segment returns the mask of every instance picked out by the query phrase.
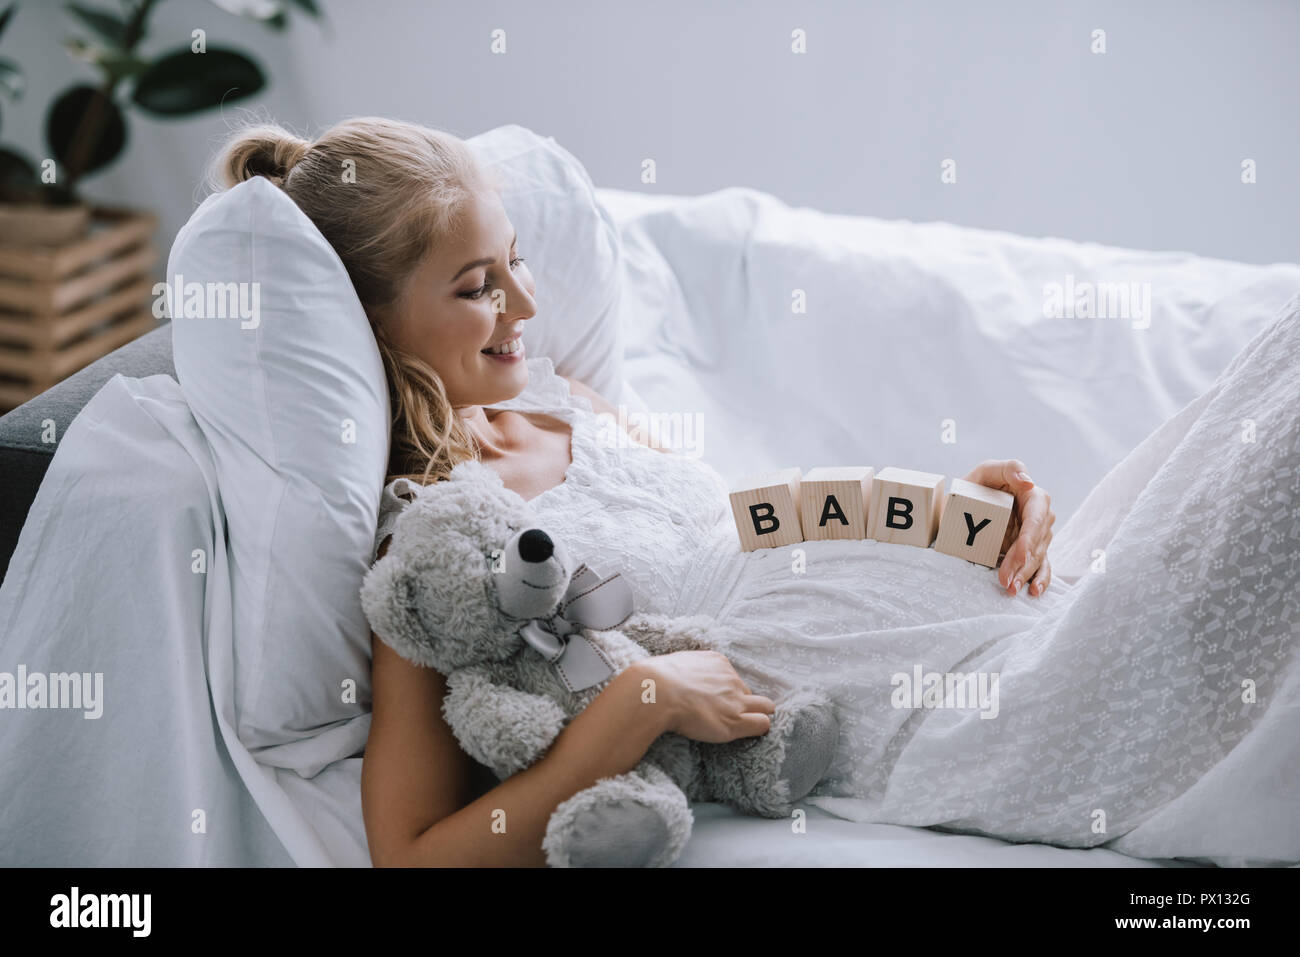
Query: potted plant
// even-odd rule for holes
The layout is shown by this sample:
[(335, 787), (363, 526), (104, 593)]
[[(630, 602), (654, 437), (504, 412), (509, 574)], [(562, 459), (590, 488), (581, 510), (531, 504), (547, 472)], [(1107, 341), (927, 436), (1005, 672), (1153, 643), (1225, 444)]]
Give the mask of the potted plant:
[[(47, 189), (36, 189), (39, 178), (31, 161), (21, 153), (11, 149), (0, 147), (0, 236), (15, 240), (21, 238), (39, 242), (59, 242), (83, 233), (89, 222), (89, 208), (72, 200), (70, 191), (51, 183)], [(24, 74), (19, 65), (8, 59), (0, 59), (0, 90), (12, 104), (20, 98), (24, 87)], [(0, 14), (0, 38), (13, 17), (17, 5), (12, 4)]]
[[(157, 256), (150, 244), (157, 217), (146, 211), (94, 207), (80, 199), (80, 183), (117, 160), (127, 143), (130, 115), (137, 110), (158, 118), (179, 119), (256, 95), (267, 83), (259, 64), (240, 51), (209, 43), (204, 31), (195, 31), (190, 45), (157, 54), (144, 52), (151, 14), (162, 0), (118, 0), (118, 9), (69, 2), (64, 8), (78, 30), (63, 45), (74, 58), (92, 66), (98, 75), (95, 83), (75, 82), (52, 99), (44, 117), (46, 156), (37, 162), (22, 151), (0, 143), (0, 411), (26, 400), (98, 357), (152, 328), (149, 272)], [(275, 30), (286, 29), (290, 7), (318, 18), (316, 0), (205, 0), (227, 12), (254, 19)], [(0, 13), (0, 97), (12, 105), (23, 96), (23, 70), (5, 54), (4, 35), (19, 5), (12, 3)]]

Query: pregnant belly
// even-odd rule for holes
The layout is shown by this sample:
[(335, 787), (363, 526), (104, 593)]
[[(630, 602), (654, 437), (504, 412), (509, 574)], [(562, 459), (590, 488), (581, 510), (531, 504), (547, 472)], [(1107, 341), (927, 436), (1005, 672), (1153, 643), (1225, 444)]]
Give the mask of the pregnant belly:
[(1014, 599), (1004, 594), (995, 571), (930, 549), (865, 540), (815, 541), (746, 553), (741, 574), (719, 618), (749, 624), (768, 622), (778, 629), (814, 638), (965, 622), (977, 629), (982, 618), (1012, 616), (1035, 620), (1063, 600), (1069, 587), (1057, 582), (1042, 596), (1033, 599), (1024, 591)]

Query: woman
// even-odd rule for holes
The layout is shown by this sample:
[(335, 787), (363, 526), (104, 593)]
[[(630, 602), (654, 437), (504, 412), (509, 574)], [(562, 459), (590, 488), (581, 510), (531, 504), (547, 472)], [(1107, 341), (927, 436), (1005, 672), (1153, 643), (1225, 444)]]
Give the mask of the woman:
[[(889, 792), (890, 770), (908, 771), (899, 751), (916, 732), (915, 709), (881, 710), (898, 675), (958, 669), (1012, 647), (1010, 638), (1030, 631), (1069, 593), (1041, 598), (1053, 579), (1047, 555), (1054, 520), (1049, 497), (1015, 460), (982, 462), (967, 478), (1014, 494), (1016, 504), (994, 590), (987, 570), (926, 550), (864, 542), (808, 542), (808, 572), (792, 571), (786, 549), (738, 554), (718, 474), (694, 459), (612, 441), (594, 414), (614, 409), (582, 382), (560, 380), (547, 359), (524, 360), (528, 320), (534, 313), (534, 285), (495, 186), (462, 141), (443, 133), (381, 118), (346, 120), (310, 144), (272, 126), (237, 133), (217, 162), (226, 186), (263, 174), (281, 185), (339, 253), (371, 321), (388, 374), (393, 412), (392, 452), (377, 552), (382, 557), (397, 510), (411, 494), (436, 494), (436, 482), (462, 461), (480, 458), (596, 568), (630, 578), (639, 606), (672, 613), (710, 613), (733, 624), (739, 637), (726, 652), (684, 652), (653, 658), (617, 676), (590, 707), (569, 724), (540, 762), (475, 797), (475, 764), (461, 751), (442, 717), (443, 676), (408, 663), (373, 634), (373, 719), (362, 776), (363, 811), (372, 860), (377, 865), (539, 865), (546, 823), (558, 804), (601, 778), (632, 770), (655, 738), (667, 731), (718, 743), (766, 733), (774, 706), (736, 671), (738, 661), (773, 694), (796, 679), (830, 682), (852, 712), (821, 794), (875, 799), (876, 820), (963, 826), (1014, 837), (1093, 845), (1104, 839), (1086, 820), (1034, 824), (1033, 809), (1003, 801), (994, 781), (975, 778), (1002, 770), (992, 759), (967, 774), (988, 815), (925, 808)], [(660, 708), (642, 708), (639, 688), (646, 677), (656, 681)], [(913, 783), (905, 797), (955, 788), (953, 781)], [(338, 172), (346, 159), (356, 161), (356, 182), (341, 186)], [(592, 829), (618, 837), (619, 821), (592, 821)], [(497, 809), (507, 811), (504, 834), (492, 826)]]

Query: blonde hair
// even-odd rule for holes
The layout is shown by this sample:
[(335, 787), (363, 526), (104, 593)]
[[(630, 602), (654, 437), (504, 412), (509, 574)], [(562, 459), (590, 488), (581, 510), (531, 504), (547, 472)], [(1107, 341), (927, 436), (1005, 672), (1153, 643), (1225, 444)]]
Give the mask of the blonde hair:
[(452, 407), (440, 377), (428, 363), (393, 346), (378, 316), (399, 297), (404, 281), (434, 244), (454, 231), (464, 204), (481, 188), (501, 189), (493, 172), (480, 165), (464, 141), (449, 133), (382, 117), (362, 117), (342, 121), (311, 142), (273, 123), (260, 123), (237, 130), (215, 158), (208, 183), (224, 189), (259, 175), (277, 184), (312, 221), (341, 258), (370, 321), (386, 372), (392, 416), (388, 480), (402, 476), (422, 484), (442, 480), (459, 462), (480, 457), (477, 440)]

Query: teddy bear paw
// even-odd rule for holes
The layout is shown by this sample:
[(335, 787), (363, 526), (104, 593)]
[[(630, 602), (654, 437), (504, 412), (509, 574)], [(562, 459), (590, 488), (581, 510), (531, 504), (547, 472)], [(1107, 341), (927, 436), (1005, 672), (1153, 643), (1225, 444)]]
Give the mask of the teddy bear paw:
[(778, 774), (779, 779), (787, 783), (789, 800), (795, 801), (807, 795), (825, 775), (833, 760), (839, 727), (829, 704), (811, 704), (801, 708), (794, 716), (785, 748), (785, 755)]
[(573, 867), (619, 867), (636, 868), (647, 867), (662, 851), (669, 838), (669, 827), (656, 809), (630, 799), (625, 799), (593, 805), (575, 817), (567, 845), (569, 865)]

